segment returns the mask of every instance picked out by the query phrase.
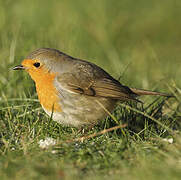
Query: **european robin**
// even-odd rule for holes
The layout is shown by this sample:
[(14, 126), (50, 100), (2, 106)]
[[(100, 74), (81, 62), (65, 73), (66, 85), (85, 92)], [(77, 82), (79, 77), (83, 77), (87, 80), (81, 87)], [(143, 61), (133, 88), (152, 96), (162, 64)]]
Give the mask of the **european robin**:
[[(100, 120), (105, 118), (107, 114), (104, 110), (112, 111), (119, 100), (124, 101), (132, 100), (135, 101), (139, 101), (137, 97), (141, 95), (150, 95), (169, 96), (169, 95), (162, 93), (138, 89), (128, 87), (123, 85), (100, 67), (92, 63), (80, 59), (74, 58), (66, 54), (55, 49), (47, 48), (42, 48), (34, 51), (22, 61), (22, 64), (14, 67), (13, 70), (26, 70), (30, 74), (31, 78), (35, 81), (37, 94), (41, 105), (47, 114), (53, 117), (51, 118), (59, 123), (76, 127), (80, 127), (84, 125), (94, 125)], [(100, 106), (101, 103), (104, 107)]]

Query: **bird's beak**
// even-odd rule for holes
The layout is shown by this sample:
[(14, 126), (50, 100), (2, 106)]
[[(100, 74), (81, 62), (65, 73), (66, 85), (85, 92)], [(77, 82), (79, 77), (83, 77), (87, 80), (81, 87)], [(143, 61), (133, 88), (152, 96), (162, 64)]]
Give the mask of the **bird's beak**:
[(18, 65), (14, 67), (13, 70), (25, 70), (25, 67), (21, 65)]

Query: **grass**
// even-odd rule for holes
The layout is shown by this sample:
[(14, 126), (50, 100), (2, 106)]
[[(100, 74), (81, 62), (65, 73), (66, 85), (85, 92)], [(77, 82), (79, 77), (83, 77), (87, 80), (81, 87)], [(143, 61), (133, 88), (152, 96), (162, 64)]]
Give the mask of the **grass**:
[[(168, 0), (164, 1), (158, 0), (152, 0), (148, 2), (141, 0), (135, 2), (128, 0), (119, 1), (115, 0), (69, 1), (55, 1), (32, 0), (6, 1), (0, 0), (0, 69), (1, 73), (0, 80), (0, 172), (1, 179), (103, 179), (145, 179), (180, 179), (181, 173), (181, 100), (181, 71), (180, 34), (181, 24), (179, 20), (181, 16), (180, 8), (181, 2)], [(92, 130), (88, 131), (86, 135), (97, 134), (103, 130), (123, 124), (128, 124), (125, 128), (105, 133), (83, 141), (73, 141), (83, 136), (76, 128), (64, 127), (51, 120), (40, 107), (32, 80), (24, 72), (13, 72), (10, 68), (20, 63), (31, 51), (41, 47), (47, 47), (56, 48), (73, 56), (91, 61), (102, 67), (120, 81), (128, 86), (165, 92), (174, 94), (176, 98), (169, 99), (153, 97), (143, 97), (144, 104), (119, 104), (112, 115), (104, 120)], [(57, 140), (59, 144), (44, 150), (39, 147), (38, 141), (50, 137)], [(174, 140), (169, 144), (168, 139)], [(69, 140), (74, 142), (67, 142)]]

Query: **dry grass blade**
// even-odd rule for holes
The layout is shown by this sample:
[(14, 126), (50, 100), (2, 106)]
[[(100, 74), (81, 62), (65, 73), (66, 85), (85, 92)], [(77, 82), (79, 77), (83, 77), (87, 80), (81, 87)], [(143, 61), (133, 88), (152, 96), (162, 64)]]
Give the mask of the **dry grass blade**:
[(124, 124), (116, 126), (106, 129), (105, 129), (97, 133), (94, 133), (86, 136), (82, 136), (82, 137), (70, 140), (68, 140), (61, 142), (55, 145), (58, 145), (64, 143), (68, 143), (79, 142), (83, 142), (83, 141), (97, 136), (102, 135), (111, 131), (116, 130), (121, 128), (121, 129), (126, 127), (127, 125), (128, 124)]

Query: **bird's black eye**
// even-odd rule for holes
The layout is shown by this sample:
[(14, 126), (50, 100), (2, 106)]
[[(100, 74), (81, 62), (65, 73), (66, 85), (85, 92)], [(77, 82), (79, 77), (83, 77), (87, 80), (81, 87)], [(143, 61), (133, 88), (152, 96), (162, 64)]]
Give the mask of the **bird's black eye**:
[(33, 64), (36, 68), (40, 67), (40, 63), (38, 62), (37, 62)]

